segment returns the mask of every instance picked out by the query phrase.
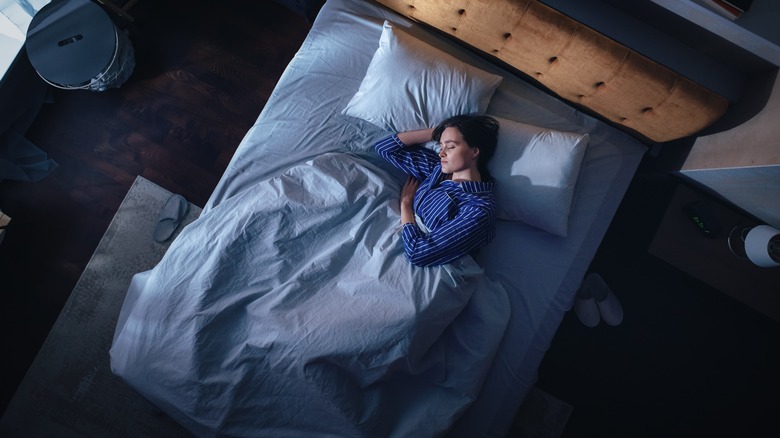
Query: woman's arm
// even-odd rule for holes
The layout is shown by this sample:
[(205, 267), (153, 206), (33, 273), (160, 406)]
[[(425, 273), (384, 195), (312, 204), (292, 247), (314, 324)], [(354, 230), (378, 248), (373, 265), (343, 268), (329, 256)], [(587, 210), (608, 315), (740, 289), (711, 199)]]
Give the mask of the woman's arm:
[(397, 134), (398, 137), (401, 142), (408, 146), (410, 145), (421, 144), (432, 140), (432, 135), (435, 128), (427, 128), (418, 130), (401, 132)]
[(438, 265), (448, 263), (491, 241), (493, 236), (491, 214), (488, 210), (481, 208), (462, 208), (456, 217), (440, 227), (427, 234), (423, 233), (417, 226), (403, 225), (402, 236), (406, 255), (412, 264), (419, 266)]
[(387, 137), (377, 142), (373, 147), (379, 156), (383, 158), (407, 174), (413, 176), (421, 181), (425, 180), (434, 170), (440, 163), (440, 159), (435, 152), (415, 143), (410, 144), (405, 142), (418, 141), (424, 142), (431, 139), (430, 130), (426, 129), (424, 130), (412, 131), (404, 132)]

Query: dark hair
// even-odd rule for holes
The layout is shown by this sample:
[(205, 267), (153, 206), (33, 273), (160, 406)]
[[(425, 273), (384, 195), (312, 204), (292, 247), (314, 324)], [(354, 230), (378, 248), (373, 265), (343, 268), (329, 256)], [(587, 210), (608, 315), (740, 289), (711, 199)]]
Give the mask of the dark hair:
[(492, 117), (484, 115), (480, 115), (465, 114), (451, 117), (440, 123), (434, 130), (432, 136), (434, 141), (439, 142), (442, 134), (446, 128), (453, 127), (459, 130), (467, 144), (472, 148), (479, 148), (479, 152), (477, 166), (483, 180), (488, 180), (492, 178), (488, 170), (487, 165), (495, 152), (499, 127), (498, 121)]

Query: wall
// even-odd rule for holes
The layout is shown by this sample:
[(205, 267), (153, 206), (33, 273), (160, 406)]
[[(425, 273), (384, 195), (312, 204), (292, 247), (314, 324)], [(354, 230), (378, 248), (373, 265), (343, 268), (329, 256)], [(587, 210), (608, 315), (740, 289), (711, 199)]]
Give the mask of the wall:
[(707, 186), (734, 204), (769, 224), (780, 229), (780, 79), (774, 71), (774, 83), (766, 105), (756, 115), (739, 125), (725, 131), (697, 138), (680, 170), (682, 174)]

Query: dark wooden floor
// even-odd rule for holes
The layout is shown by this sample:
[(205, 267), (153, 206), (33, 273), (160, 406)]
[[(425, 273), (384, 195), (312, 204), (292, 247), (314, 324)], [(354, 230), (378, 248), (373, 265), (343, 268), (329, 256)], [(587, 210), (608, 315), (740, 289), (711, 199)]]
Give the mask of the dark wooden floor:
[[(119, 89), (99, 93), (55, 90), (27, 135), (60, 164), (56, 171), (39, 183), (0, 182), (0, 207), (14, 219), (0, 250), (0, 287), (4, 373), (0, 406), (3, 410), (46, 336), (136, 175), (140, 175), (203, 206), (247, 129), (252, 125), (288, 61), (299, 47), (309, 28), (307, 21), (272, 2), (249, 0), (151, 0), (140, 2), (131, 10), (137, 21), (128, 27), (138, 60), (133, 76)], [(711, 436), (776, 436), (757, 431), (779, 432), (775, 418), (780, 409), (780, 325), (650, 256), (646, 250), (678, 180), (654, 172), (652, 162), (643, 164), (593, 264), (621, 298), (627, 318), (620, 327), (585, 328), (569, 311), (540, 368), (538, 386), (574, 406), (564, 437)]]

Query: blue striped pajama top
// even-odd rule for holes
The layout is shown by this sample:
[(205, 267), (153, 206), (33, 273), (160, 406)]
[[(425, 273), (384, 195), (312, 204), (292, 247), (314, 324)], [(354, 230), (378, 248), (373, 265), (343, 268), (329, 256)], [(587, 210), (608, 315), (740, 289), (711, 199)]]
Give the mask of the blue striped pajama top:
[(466, 254), (473, 252), (493, 239), (495, 232), (495, 198), (492, 192), (494, 182), (473, 181), (455, 182), (448, 179), (448, 175), (441, 172), (440, 158), (434, 151), (418, 145), (405, 145), (395, 134), (376, 143), (375, 150), (379, 155), (404, 172), (422, 181), (414, 197), (414, 211), (428, 230), (427, 233), (415, 224), (404, 224), (402, 235), (406, 256), (414, 265), (421, 266), (437, 265), (449, 263)]

